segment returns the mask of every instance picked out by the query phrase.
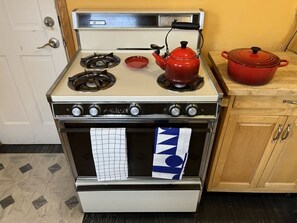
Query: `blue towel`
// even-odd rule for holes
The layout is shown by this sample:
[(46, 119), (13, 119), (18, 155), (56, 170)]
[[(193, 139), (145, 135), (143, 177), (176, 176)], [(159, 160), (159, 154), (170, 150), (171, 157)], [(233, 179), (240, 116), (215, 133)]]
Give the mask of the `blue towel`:
[(155, 134), (154, 155), (153, 160), (152, 177), (157, 178), (170, 179), (174, 179), (178, 180), (182, 179), (182, 178), (187, 160), (190, 140), (192, 130), (189, 128), (156, 128)]

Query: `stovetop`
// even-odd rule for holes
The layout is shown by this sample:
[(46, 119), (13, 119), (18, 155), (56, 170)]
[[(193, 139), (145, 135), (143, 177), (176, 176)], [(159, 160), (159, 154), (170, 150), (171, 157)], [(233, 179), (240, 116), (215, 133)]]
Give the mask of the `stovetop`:
[[(72, 61), (61, 75), (51, 93), (50, 98), (52, 102), (120, 102), (124, 101), (127, 102), (182, 102), (214, 102), (218, 101), (219, 95), (208, 74), (207, 67), (202, 58), (200, 61), (199, 76), (203, 78), (203, 86), (191, 91), (184, 91), (168, 90), (161, 87), (157, 82), (158, 77), (165, 72), (156, 64), (151, 50), (120, 50), (110, 51), (80, 50)], [(110, 73), (114, 75), (116, 81), (110, 88), (97, 91), (75, 91), (68, 86), (68, 79), (79, 73), (84, 72), (86, 68), (83, 68), (80, 63), (82, 58), (92, 55), (95, 53), (113, 53), (121, 59), (119, 65), (105, 69)], [(147, 58), (149, 62), (144, 68), (131, 68), (125, 63), (125, 59), (132, 56), (143, 56)]]

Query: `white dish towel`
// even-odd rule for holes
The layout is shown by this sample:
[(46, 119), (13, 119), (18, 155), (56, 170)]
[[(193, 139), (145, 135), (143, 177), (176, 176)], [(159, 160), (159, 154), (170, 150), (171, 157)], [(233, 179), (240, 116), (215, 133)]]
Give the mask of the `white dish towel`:
[(127, 179), (128, 175), (127, 151), (126, 146), (126, 128), (91, 128), (90, 132), (92, 149), (93, 157), (98, 181), (121, 180)]
[(192, 130), (191, 128), (156, 128), (155, 137), (154, 154), (153, 158), (152, 177), (156, 178), (171, 179), (179, 180), (182, 179), (188, 156), (189, 145), (191, 136)]

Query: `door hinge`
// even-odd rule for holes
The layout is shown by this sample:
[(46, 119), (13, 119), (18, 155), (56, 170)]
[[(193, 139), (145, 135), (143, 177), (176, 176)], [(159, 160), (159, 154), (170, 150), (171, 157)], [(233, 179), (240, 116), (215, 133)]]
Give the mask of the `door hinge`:
[(58, 14), (57, 18), (58, 18), (59, 27), (61, 27), (61, 25), (60, 16)]

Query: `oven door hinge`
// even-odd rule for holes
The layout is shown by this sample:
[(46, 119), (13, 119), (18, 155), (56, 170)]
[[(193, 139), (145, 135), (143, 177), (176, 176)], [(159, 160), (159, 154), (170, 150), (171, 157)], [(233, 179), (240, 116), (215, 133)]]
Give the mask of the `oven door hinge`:
[(211, 135), (213, 132), (214, 134), (214, 122), (213, 121), (209, 123), (209, 127)]

